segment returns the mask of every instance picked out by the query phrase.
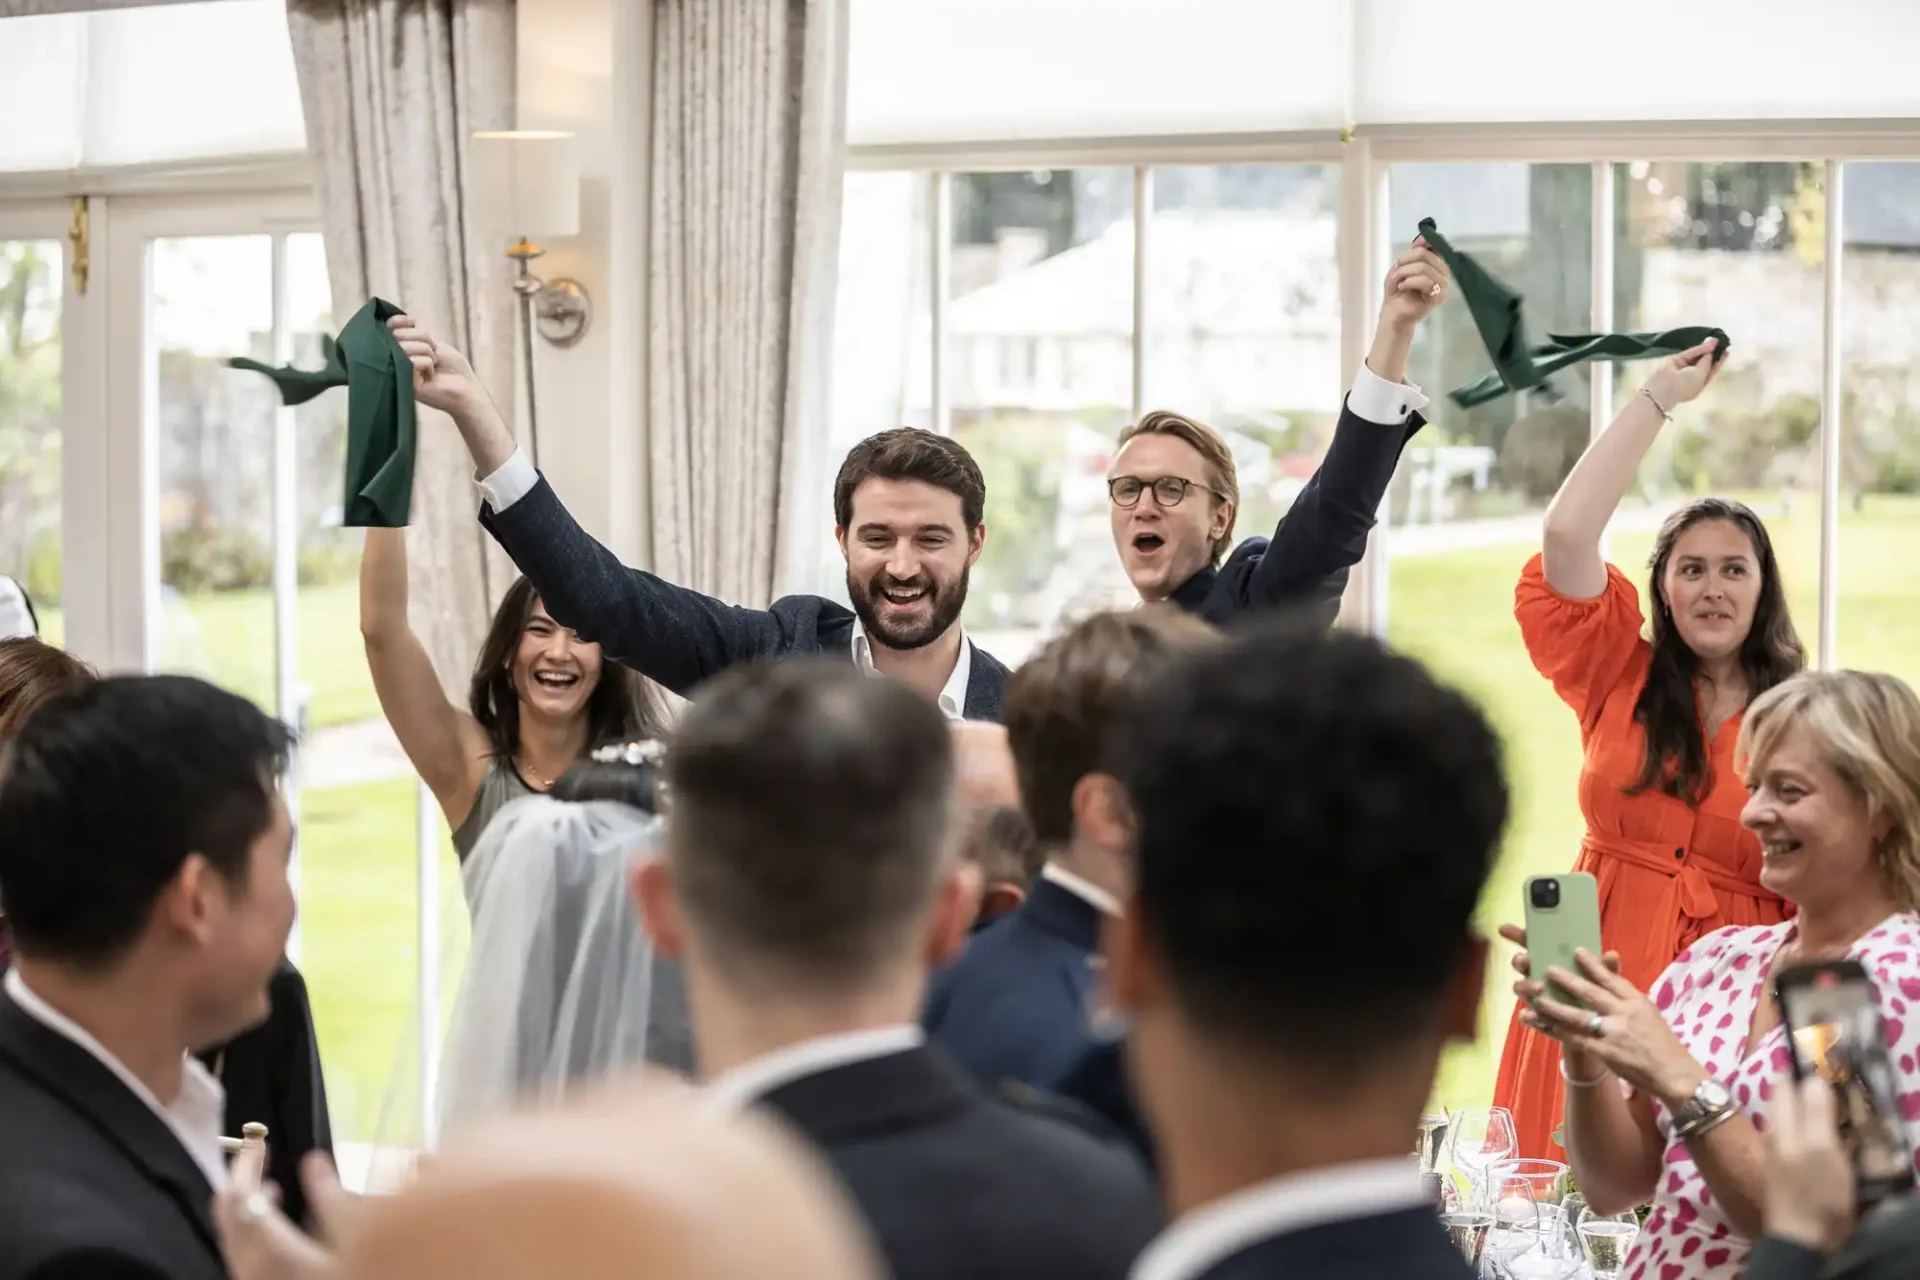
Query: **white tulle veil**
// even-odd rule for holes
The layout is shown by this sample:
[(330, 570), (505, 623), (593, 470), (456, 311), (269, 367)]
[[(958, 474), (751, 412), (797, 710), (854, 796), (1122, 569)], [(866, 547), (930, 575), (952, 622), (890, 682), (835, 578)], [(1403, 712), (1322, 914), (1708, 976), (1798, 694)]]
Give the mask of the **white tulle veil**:
[(416, 1005), (381, 1117), (369, 1190), (378, 1190), (404, 1178), (415, 1153), (432, 1149), (447, 1135), (518, 1102), (559, 1097), (582, 1084), (651, 1062), (685, 1071), (691, 1066), (691, 1039), (678, 967), (656, 955), (628, 895), (629, 872), (636, 859), (652, 856), (662, 821), (637, 807), (608, 800), (570, 802), (535, 796), (515, 801), (496, 814), (461, 871), (472, 929), (434, 1079), (433, 1097), (422, 1098), (418, 1051), (420, 1004)]

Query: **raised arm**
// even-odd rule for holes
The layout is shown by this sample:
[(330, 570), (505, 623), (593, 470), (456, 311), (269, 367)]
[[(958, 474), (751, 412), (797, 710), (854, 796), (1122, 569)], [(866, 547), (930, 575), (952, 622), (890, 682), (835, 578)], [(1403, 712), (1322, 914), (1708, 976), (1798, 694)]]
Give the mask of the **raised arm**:
[(481, 521), (532, 583), (549, 615), (585, 640), (600, 644), (607, 655), (680, 695), (729, 665), (792, 650), (812, 651), (812, 636), (796, 634), (817, 618), (733, 606), (626, 565), (583, 530), (515, 444), (510, 431), (463, 355), (421, 330), (409, 316), (395, 316), (388, 323), (415, 368), (415, 394), (421, 402), (447, 413), (460, 431), (489, 502)]
[(378, 701), (410, 762), (435, 795), (451, 824), (458, 825), (471, 809), (490, 745), (473, 717), (447, 699), (430, 658), (408, 621), (408, 569), (404, 529), (368, 528), (366, 532), (360, 575), (360, 612), (363, 641)]
[(1542, 557), (1545, 578), (1554, 591), (1570, 599), (1594, 599), (1604, 592), (1608, 580), (1600, 548), (1605, 527), (1631, 484), (1639, 466), (1667, 418), (1678, 405), (1696, 398), (1714, 378), (1718, 366), (1713, 357), (1716, 341), (1711, 339), (1687, 351), (1664, 359), (1606, 429), (1589, 445), (1549, 505), (1544, 521)]
[(1261, 607), (1316, 597), (1336, 608), (1350, 567), (1359, 561), (1405, 443), (1425, 422), (1418, 412), (1425, 398), (1403, 382), (1417, 326), (1444, 301), (1450, 272), (1439, 256), (1418, 241), (1396, 261), (1386, 280), (1383, 303), (1370, 352), (1343, 407), (1325, 458), (1276, 527), (1269, 543), (1236, 593), (1236, 608)]

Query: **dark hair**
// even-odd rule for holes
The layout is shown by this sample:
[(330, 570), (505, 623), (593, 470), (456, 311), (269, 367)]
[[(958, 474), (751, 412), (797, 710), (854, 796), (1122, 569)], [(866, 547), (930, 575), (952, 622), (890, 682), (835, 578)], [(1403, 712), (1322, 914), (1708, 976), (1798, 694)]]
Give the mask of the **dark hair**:
[(1634, 718), (1644, 729), (1646, 744), (1641, 773), (1626, 793), (1638, 795), (1654, 789), (1697, 806), (1712, 789), (1713, 779), (1699, 711), (1695, 681), (1699, 659), (1678, 632), (1661, 583), (1678, 539), (1691, 528), (1708, 521), (1725, 520), (1740, 529), (1752, 545), (1758, 563), (1760, 590), (1749, 630), (1738, 654), (1748, 685), (1749, 702), (1805, 667), (1805, 652), (1792, 623), (1773, 546), (1763, 523), (1749, 507), (1736, 501), (1711, 497), (1695, 500), (1671, 514), (1660, 528), (1650, 560), (1650, 634), (1652, 653), (1648, 672), (1635, 704)]
[(689, 917), (711, 939), (710, 952), (731, 981), (768, 997), (800, 990), (833, 995), (871, 980), (878, 969), (911, 954), (915, 926), (929, 905), (951, 845), (954, 766), (951, 732), (933, 704), (896, 681), (872, 678), (845, 661), (799, 658), (732, 668), (706, 684), (677, 731), (665, 765), (674, 805), (668, 840), (678, 890)]
[(5, 749), (0, 769), (0, 892), (20, 951), (93, 968), (110, 964), (138, 941), (155, 903), (190, 855), (202, 854), (231, 885), (246, 884), (252, 847), (272, 821), (276, 778), (285, 767), (294, 736), (288, 728), (244, 699), (198, 679), (179, 676), (120, 676), (100, 680), (61, 695), (41, 708)]
[(1264, 621), (1220, 647), (1190, 655), (1135, 707), (1115, 740), (1115, 772), (1131, 796), (1137, 824), (1137, 893), (1142, 923), (1164, 963), (1175, 997), (1194, 1026), (1223, 1044), (1308, 1065), (1338, 1069), (1391, 1055), (1431, 1031), (1440, 1001), (1472, 939), (1472, 920), (1509, 809), (1497, 738), (1477, 706), (1372, 638), (1326, 630), (1304, 615)]
[(955, 440), (923, 429), (904, 427), (881, 432), (862, 440), (849, 451), (840, 468), (834, 486), (834, 515), (837, 526), (845, 531), (851, 527), (853, 493), (866, 479), (915, 480), (952, 492), (961, 499), (963, 524), (969, 532), (983, 521), (986, 490), (983, 474), (971, 454)]
[(606, 761), (587, 759), (572, 766), (555, 783), (548, 793), (557, 799), (570, 802), (612, 801), (653, 814), (659, 814), (659, 772), (653, 763), (646, 761), (630, 762), (625, 759)]
[[(511, 666), (539, 596), (525, 576), (512, 583), (496, 610), (474, 667), (469, 694), (470, 711), (489, 737), (494, 755), (511, 758), (519, 747), (519, 698), (512, 683)], [(587, 701), (588, 747), (639, 740), (657, 736), (664, 722), (660, 701), (649, 683), (636, 672), (604, 656), (599, 679)]]
[(1032, 886), (1044, 865), (1044, 849), (1023, 809), (1015, 806), (999, 805), (981, 809), (970, 816), (960, 855), (978, 865), (985, 884), (1015, 884), (1024, 889)]
[(1073, 831), (1072, 795), (1081, 778), (1100, 769), (1118, 720), (1134, 702), (1161, 679), (1179, 655), (1217, 641), (1218, 635), (1209, 625), (1177, 609), (1153, 608), (1094, 613), (1048, 643), (1013, 674), (1006, 688), (1005, 721), (1023, 804), (1038, 840), (1051, 847), (1067, 843)]
[(11, 736), (38, 707), (57, 695), (94, 681), (98, 677), (91, 667), (62, 650), (35, 638), (28, 637), (0, 640), (0, 743)]

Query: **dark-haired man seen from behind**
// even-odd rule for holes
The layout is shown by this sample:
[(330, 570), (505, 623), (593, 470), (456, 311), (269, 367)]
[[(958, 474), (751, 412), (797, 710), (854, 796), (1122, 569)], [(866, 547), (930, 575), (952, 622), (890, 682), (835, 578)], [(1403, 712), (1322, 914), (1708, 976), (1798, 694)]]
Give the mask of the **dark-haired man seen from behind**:
[(1154, 1139), (1172, 1224), (1136, 1263), (1133, 1280), (1471, 1280), (1473, 1273), (1440, 1224), (1409, 1154), (1445, 1043), (1475, 1035), (1488, 951), (1472, 920), (1509, 808), (1497, 739), (1478, 708), (1373, 640), (1299, 625), (1272, 621), (1220, 649), (1192, 656), (1127, 717), (1113, 764), (1136, 818), (1135, 888), (1108, 941), (1113, 998), (1131, 1020), (1128, 1061)]
[(1094, 1120), (1075, 1121), (1062, 1104), (1008, 1101), (977, 1090), (928, 1045), (914, 1021), (932, 965), (957, 947), (971, 916), (973, 896), (953, 848), (953, 738), (934, 708), (895, 682), (867, 679), (845, 664), (815, 659), (741, 667), (716, 679), (687, 713), (666, 761), (674, 808), (666, 858), (641, 864), (634, 877), (642, 914), (663, 954), (682, 956), (700, 1063), (716, 1105), (769, 1107), (822, 1150), (870, 1223), (896, 1280), (1119, 1280), (1152, 1230), (1158, 1211), (1143, 1167)]
[(296, 909), (286, 870), (293, 832), (275, 781), (290, 745), (286, 728), (237, 696), (185, 677), (116, 677), (69, 693), (39, 710), (0, 757), (0, 883), (16, 948), (0, 1004), (0, 1280), (215, 1280), (226, 1275), (211, 1216), (212, 1193), (225, 1184), (222, 1088), (188, 1051), (235, 1036), (268, 1016), (268, 985), (280, 963)]
[(480, 520), (534, 585), (553, 620), (675, 693), (687, 696), (700, 682), (737, 663), (775, 656), (820, 654), (850, 659), (862, 669), (893, 676), (937, 704), (950, 719), (999, 719), (1007, 668), (967, 639), (959, 623), (971, 569), (984, 545), (985, 483), (977, 463), (959, 443), (925, 430), (902, 428), (871, 436), (851, 449), (837, 474), (833, 497), (836, 536), (847, 566), (846, 587), (854, 609), (812, 594), (782, 597), (765, 610), (734, 606), (626, 565), (581, 529), (517, 444), (464, 355), (432, 337), (405, 315), (387, 323), (414, 366), (417, 400), (451, 415), (468, 448), (485, 501)]
[(1205, 423), (1172, 411), (1154, 411), (1122, 431), (1108, 477), (1112, 535), (1127, 576), (1143, 602), (1166, 601), (1224, 627), (1249, 610), (1309, 604), (1329, 623), (1336, 614), (1349, 571), (1360, 559), (1405, 442), (1421, 428), (1426, 397), (1404, 379), (1415, 331), (1446, 298), (1451, 273), (1439, 256), (1418, 240), (1389, 270), (1379, 322), (1368, 354), (1343, 405), (1326, 456), (1269, 537), (1249, 538), (1228, 555), (1241, 502), (1236, 469), (1226, 438)]

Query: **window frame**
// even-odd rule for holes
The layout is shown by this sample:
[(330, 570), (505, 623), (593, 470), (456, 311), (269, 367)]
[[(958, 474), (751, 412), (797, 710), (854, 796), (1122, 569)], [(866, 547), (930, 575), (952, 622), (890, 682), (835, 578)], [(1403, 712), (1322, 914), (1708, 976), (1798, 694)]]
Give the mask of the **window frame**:
[[(1824, 670), (1838, 667), (1838, 526), (1841, 480), (1844, 271), (1844, 170), (1848, 161), (1920, 161), (1920, 122), (1907, 118), (1820, 120), (1619, 122), (1527, 124), (1361, 125), (1345, 129), (1222, 135), (1140, 136), (850, 147), (845, 161), (848, 171), (905, 170), (923, 174), (933, 202), (927, 225), (929, 259), (934, 266), (930, 361), (935, 372), (934, 429), (950, 434), (953, 422), (944, 378), (948, 244), (951, 238), (951, 174), (1133, 165), (1135, 204), (1133, 412), (1139, 414), (1154, 373), (1149, 359), (1153, 319), (1144, 282), (1151, 253), (1152, 176), (1155, 166), (1310, 163), (1337, 164), (1342, 178), (1339, 217), (1342, 377), (1349, 384), (1364, 358), (1377, 308), (1377, 292), (1397, 240), (1387, 218), (1386, 180), (1391, 165), (1491, 162), (1584, 163), (1593, 166), (1592, 321), (1596, 332), (1612, 326), (1615, 164), (1634, 160), (1716, 162), (1795, 161), (1823, 164), (1826, 200), (1823, 311), (1819, 596), (1815, 664)], [(1388, 621), (1389, 535), (1383, 519), (1350, 578), (1341, 625), (1384, 638)], [(1613, 418), (1611, 380), (1595, 378), (1590, 393), (1590, 416), (1596, 432)]]

